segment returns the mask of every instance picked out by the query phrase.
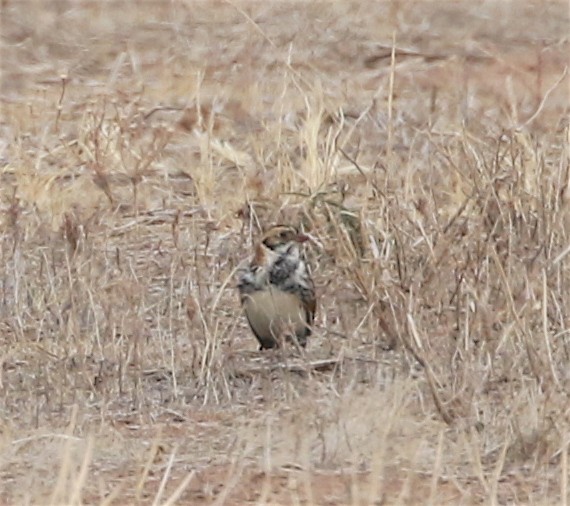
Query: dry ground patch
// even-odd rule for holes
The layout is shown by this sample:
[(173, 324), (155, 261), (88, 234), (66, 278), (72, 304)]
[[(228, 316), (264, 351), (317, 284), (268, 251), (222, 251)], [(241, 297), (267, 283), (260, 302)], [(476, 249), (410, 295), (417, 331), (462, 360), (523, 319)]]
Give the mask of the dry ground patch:
[[(531, 1), (378, 2), (66, 1), (5, 0), (1, 3), (0, 242), (0, 502), (8, 504), (399, 504), (564, 503), (568, 500), (568, 444), (570, 440), (569, 148), (568, 6), (563, 2)], [(316, 330), (306, 352), (261, 353), (238, 310), (234, 274), (262, 227), (277, 221), (299, 223), (318, 240), (309, 252), (320, 300)]]

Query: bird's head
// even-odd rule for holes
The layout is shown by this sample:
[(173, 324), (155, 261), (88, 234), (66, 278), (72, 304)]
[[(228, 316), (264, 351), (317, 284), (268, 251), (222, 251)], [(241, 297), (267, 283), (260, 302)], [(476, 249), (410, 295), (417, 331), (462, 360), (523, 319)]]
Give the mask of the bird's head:
[(305, 242), (309, 237), (304, 234), (300, 233), (296, 228), (288, 225), (277, 225), (272, 227), (265, 233), (261, 239), (262, 244), (271, 250), (278, 252), (286, 251), (292, 244)]
[(301, 233), (293, 226), (281, 225), (277, 225), (266, 231), (261, 240), (262, 244), (269, 249), (278, 253), (282, 253), (290, 250), (291, 246), (305, 242), (310, 238), (306, 235)]

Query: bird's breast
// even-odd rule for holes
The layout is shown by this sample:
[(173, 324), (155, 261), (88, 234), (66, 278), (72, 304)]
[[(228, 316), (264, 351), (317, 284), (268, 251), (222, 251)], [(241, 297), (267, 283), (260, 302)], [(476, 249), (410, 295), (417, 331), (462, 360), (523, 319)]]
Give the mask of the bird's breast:
[(276, 337), (289, 330), (295, 333), (301, 332), (307, 327), (306, 312), (302, 302), (296, 294), (284, 292), (270, 285), (266, 290), (253, 292), (244, 297), (243, 302), (245, 313), (255, 333), (264, 337)]

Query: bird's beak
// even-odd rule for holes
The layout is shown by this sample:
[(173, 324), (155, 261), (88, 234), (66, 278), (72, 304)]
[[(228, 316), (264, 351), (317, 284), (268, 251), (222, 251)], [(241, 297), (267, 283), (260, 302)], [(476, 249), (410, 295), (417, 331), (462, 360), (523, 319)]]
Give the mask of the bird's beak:
[(299, 233), (297, 237), (297, 242), (302, 243), (309, 241), (314, 245), (315, 245), (320, 249), (324, 249), (323, 245), (317, 238), (310, 234), (307, 234)]

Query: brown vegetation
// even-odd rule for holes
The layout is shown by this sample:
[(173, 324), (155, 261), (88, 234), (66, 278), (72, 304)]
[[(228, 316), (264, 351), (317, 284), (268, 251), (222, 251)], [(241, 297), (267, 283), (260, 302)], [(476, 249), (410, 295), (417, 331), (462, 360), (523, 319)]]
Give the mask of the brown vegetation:
[[(568, 11), (566, 2), (403, 2), (252, 2), (4, 0), (1, 8), (0, 237), (0, 502), (8, 504), (432, 504), (567, 503), (570, 426), (570, 273)], [(276, 222), (298, 223), (318, 241), (309, 251), (320, 302), (316, 330), (304, 355), (295, 350), (261, 353), (240, 312), (234, 270), (249, 252), (261, 226)]]

